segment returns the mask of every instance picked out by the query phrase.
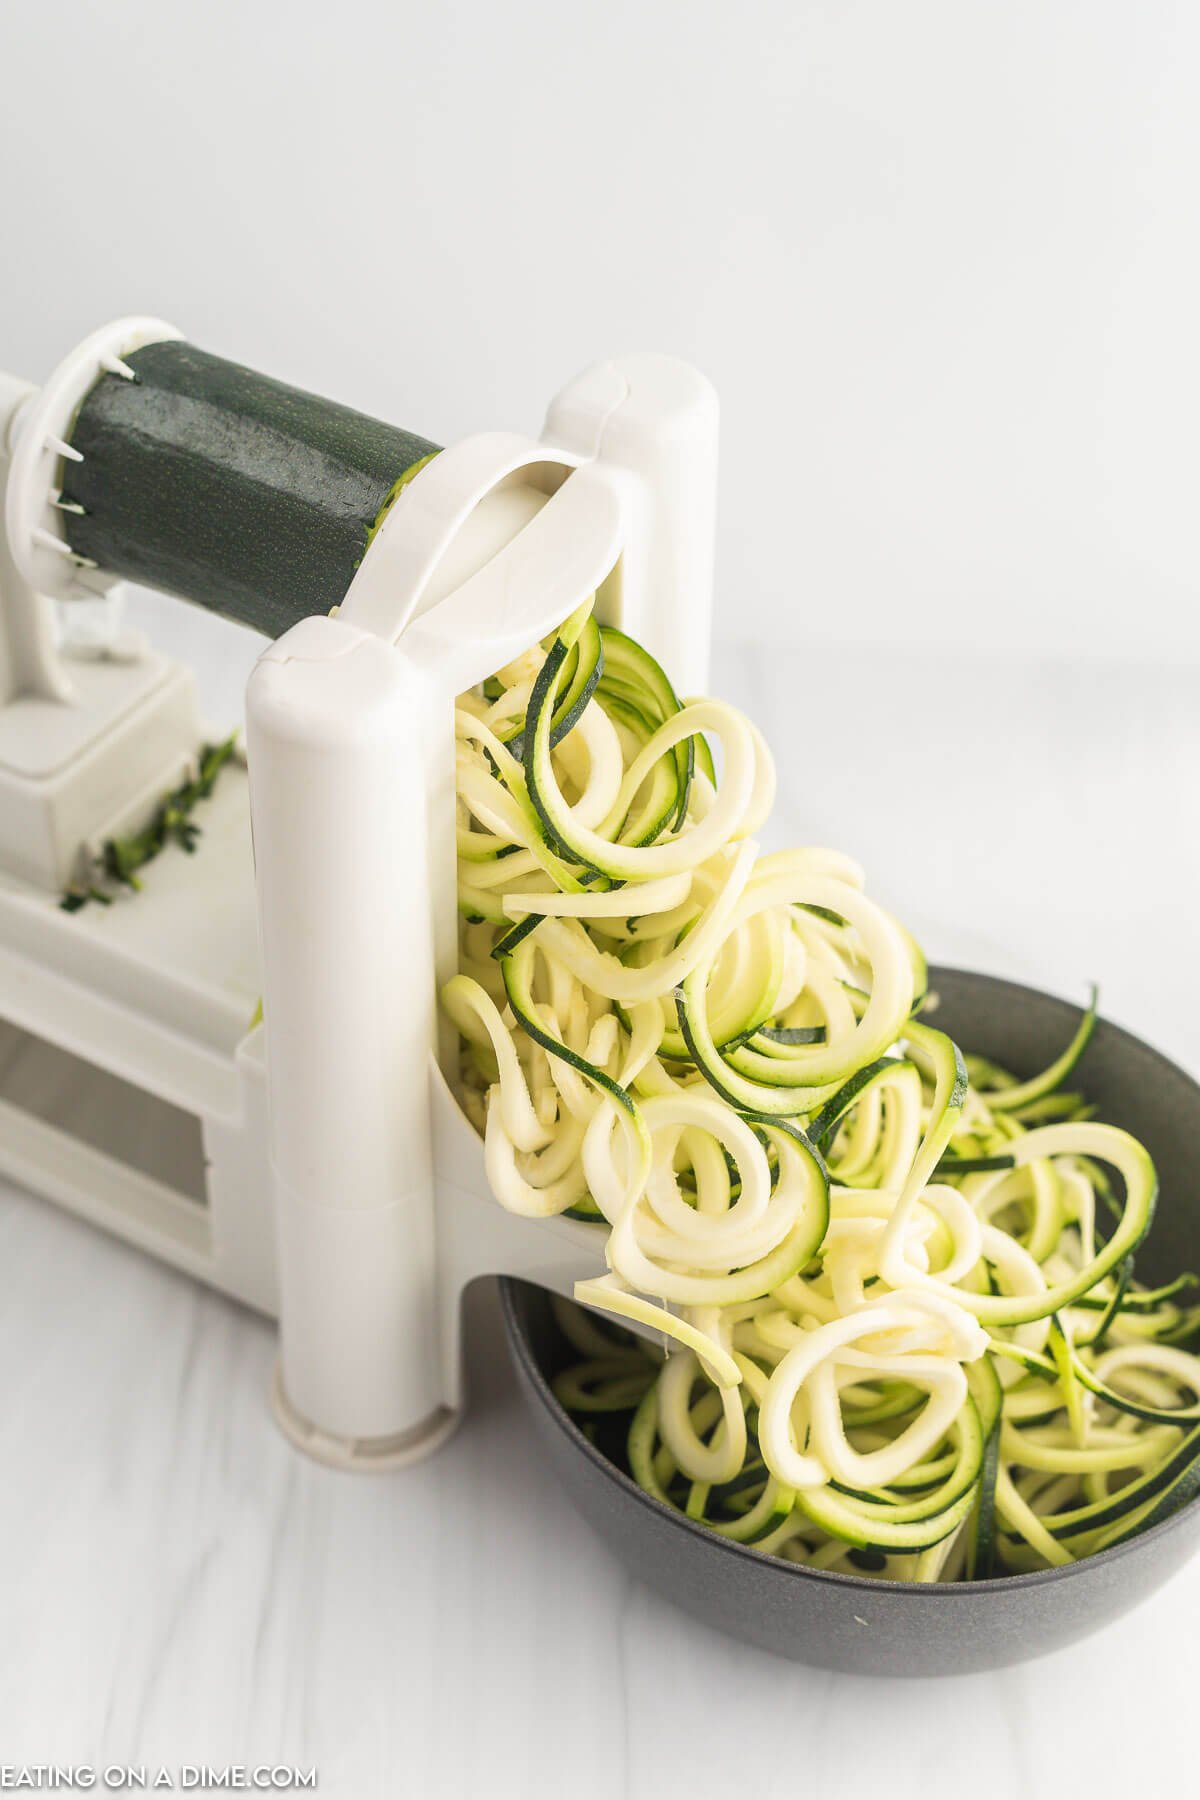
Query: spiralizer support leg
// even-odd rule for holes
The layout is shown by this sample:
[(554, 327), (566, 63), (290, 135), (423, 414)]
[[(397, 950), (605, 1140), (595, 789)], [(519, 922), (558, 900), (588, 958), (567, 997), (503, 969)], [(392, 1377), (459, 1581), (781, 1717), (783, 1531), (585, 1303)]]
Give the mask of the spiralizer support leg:
[(264, 653), (248, 685), (247, 732), (264, 972), (271, 1161), (279, 1251), (281, 1356), (275, 1406), (284, 1431), (307, 1453), (342, 1467), (384, 1467), (418, 1459), (449, 1434), (456, 1416), (443, 1407), (435, 1333), (433, 1177), (426, 1067), (435, 1005), (427, 884), (426, 801), (419, 740), (422, 711), (404, 657), (392, 646), (338, 619), (315, 618), (301, 622)]

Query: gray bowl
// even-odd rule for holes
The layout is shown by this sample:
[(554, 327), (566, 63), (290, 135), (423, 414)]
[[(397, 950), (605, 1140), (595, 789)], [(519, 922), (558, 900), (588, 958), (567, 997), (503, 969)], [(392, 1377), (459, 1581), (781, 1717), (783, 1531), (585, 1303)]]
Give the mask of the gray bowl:
[[(916, 1676), (972, 1672), (1012, 1664), (1064, 1646), (1119, 1616), (1158, 1588), (1200, 1543), (1200, 1505), (1194, 1502), (1139, 1538), (1071, 1566), (984, 1582), (921, 1586), (810, 1570), (722, 1539), (645, 1495), (627, 1475), (591, 1445), (554, 1397), (550, 1382), (572, 1353), (558, 1334), (545, 1291), (525, 1282), (503, 1280), (502, 1307), (512, 1360), (543, 1450), (571, 1501), (636, 1576), (707, 1625), (795, 1660), (843, 1672)], [(1162, 1193), (1152, 1234), (1138, 1254), (1138, 1276), (1159, 1281), (1200, 1262), (1200, 1200), (1195, 1175), (1195, 1146), (1200, 1137), (1200, 1087), (1184, 1072), (1123, 1029), (1101, 1021), (1073, 1080), (1099, 1108), (1100, 1116), (1133, 1132), (1147, 1145), (1158, 1167)], [(942, 1001), (935, 1022), (967, 1047), (1026, 1077), (1037, 1072), (1071, 1039), (1079, 1008), (1018, 984), (964, 971), (935, 969), (930, 978)]]

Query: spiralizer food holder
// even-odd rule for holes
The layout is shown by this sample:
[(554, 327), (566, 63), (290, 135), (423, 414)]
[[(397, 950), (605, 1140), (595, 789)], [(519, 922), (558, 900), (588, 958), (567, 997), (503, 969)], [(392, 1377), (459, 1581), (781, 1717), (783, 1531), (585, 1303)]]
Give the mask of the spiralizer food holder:
[[(0, 566), (0, 1167), (21, 1182), (280, 1321), (275, 1410), (290, 1438), (314, 1456), (348, 1467), (386, 1467), (422, 1456), (447, 1435), (461, 1406), (460, 1294), (477, 1274), (520, 1274), (561, 1292), (603, 1269), (602, 1234), (580, 1221), (514, 1219), (490, 1197), (480, 1141), (450, 1092), (453, 1035), (439, 1030), (435, 988), (456, 966), (453, 698), (547, 634), (594, 591), (600, 616), (639, 637), (687, 694), (707, 685), (717, 410), (710, 384), (677, 360), (639, 355), (596, 365), (553, 400), (541, 439), (487, 432), (446, 449), (197, 350), (161, 320), (128, 318), (94, 333), (37, 390), (0, 375), (0, 474), (7, 477)], [(152, 584), (268, 633), (246, 695), (247, 770), (228, 768), (195, 816), (204, 831), (191, 858), (173, 845), (144, 870), (142, 891), (65, 911), (63, 890), (83, 884), (104, 842), (140, 828), (195, 765), (203, 734), (188, 673), (121, 629), (115, 583)]]

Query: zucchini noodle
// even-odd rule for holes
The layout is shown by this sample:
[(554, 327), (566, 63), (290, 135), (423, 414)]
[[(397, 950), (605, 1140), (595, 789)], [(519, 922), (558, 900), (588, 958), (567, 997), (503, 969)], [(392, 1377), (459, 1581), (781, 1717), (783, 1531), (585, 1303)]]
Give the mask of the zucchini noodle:
[(1190, 1303), (1192, 1275), (1152, 1290), (1134, 1280), (1132, 1258), (1152, 1218), (1157, 1181), (1145, 1149), (1064, 1089), (1095, 1026), (1095, 995), (1072, 1042), (1041, 1076), (1025, 1082), (961, 1050), (926, 1020), (925, 962), (908, 932), (864, 892), (864, 874), (847, 856), (812, 848), (762, 855), (755, 839), (774, 801), (774, 766), (758, 731), (733, 708), (711, 698), (680, 704), (658, 663), (623, 633), (597, 624), (589, 601), (555, 635), (458, 700), (456, 716), (460, 963), (441, 1000), (460, 1037), (459, 1101), (484, 1138), (486, 1170), (497, 1200), (515, 1214), (585, 1218), (602, 1234), (608, 1271), (554, 1306), (576, 1358), (556, 1379), (558, 1399), (651, 1496), (730, 1539), (816, 1568), (921, 1582), (983, 1578), (1069, 1563), (1134, 1535), (1189, 1501), (1200, 1484), (1200, 1306)]

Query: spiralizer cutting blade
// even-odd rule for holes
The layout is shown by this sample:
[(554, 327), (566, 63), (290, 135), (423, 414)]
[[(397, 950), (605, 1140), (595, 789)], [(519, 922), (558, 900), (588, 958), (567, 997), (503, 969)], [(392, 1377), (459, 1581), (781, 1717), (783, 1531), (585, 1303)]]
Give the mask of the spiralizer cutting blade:
[[(489, 1194), (481, 1142), (448, 1087), (452, 1048), (439, 1034), (435, 989), (456, 967), (453, 697), (532, 645), (594, 592), (600, 617), (638, 636), (686, 693), (706, 687), (711, 594), (717, 408), (710, 384), (684, 363), (640, 355), (598, 364), (555, 397), (539, 439), (492, 431), (446, 448), (201, 351), (160, 320), (130, 317), (94, 333), (38, 389), (0, 374), (0, 474), (7, 490), (0, 544), (0, 1168), (32, 1189), (280, 1321), (274, 1408), (289, 1437), (312, 1455), (346, 1467), (386, 1467), (421, 1457), (447, 1436), (461, 1407), (460, 1299), (477, 1274), (514, 1273), (561, 1292), (604, 1268), (597, 1232), (579, 1221), (514, 1219)], [(189, 672), (119, 628), (115, 585), (132, 579), (236, 619), (269, 636), (246, 694), (246, 758), (212, 789), (194, 856), (170, 847), (145, 869), (141, 891), (110, 906), (61, 907), (107, 841), (140, 829), (195, 766), (203, 735)]]

